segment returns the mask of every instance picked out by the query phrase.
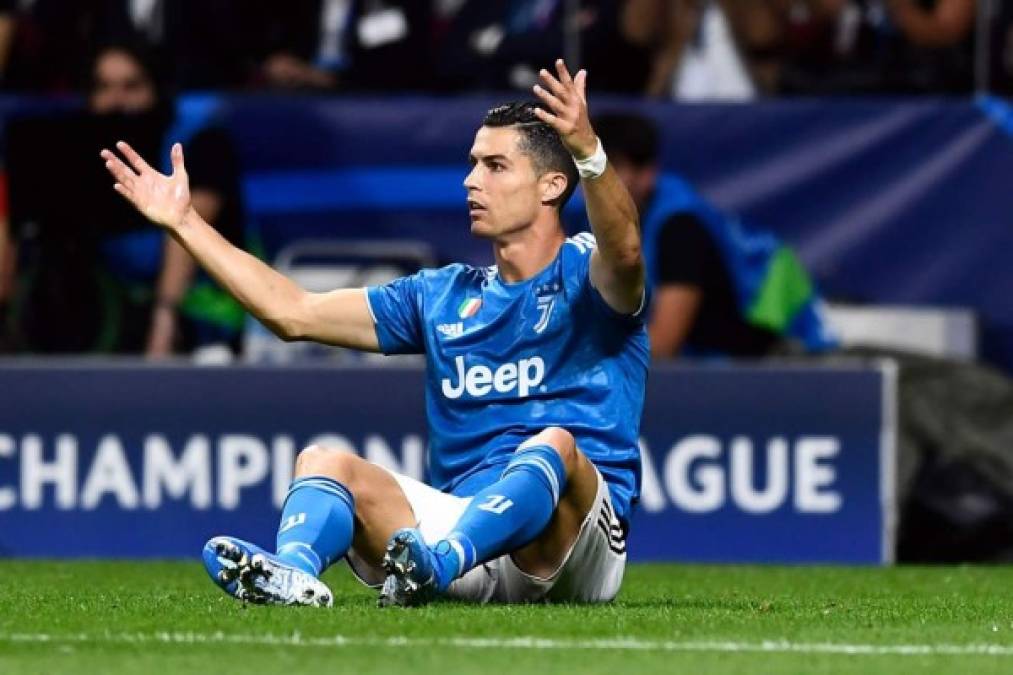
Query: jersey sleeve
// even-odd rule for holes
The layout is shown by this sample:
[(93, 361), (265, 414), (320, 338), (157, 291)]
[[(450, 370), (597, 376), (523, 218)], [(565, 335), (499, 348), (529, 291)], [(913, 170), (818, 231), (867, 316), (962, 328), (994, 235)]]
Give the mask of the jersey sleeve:
[(600, 292), (593, 284), (590, 277), (590, 263), (591, 255), (597, 246), (592, 234), (588, 232), (583, 232), (567, 240), (566, 245), (575, 260), (575, 271), (573, 276), (589, 299), (596, 313), (607, 319), (626, 326), (639, 327), (645, 323), (650, 301), (650, 289), (645, 286), (644, 292), (640, 306), (635, 313), (628, 314), (617, 311), (609, 305)]
[(421, 272), (410, 276), (402, 277), (383, 285), (367, 287), (366, 292), (367, 301), (375, 324), (375, 328), (380, 350), (385, 354), (411, 354), (424, 352), (423, 321), (423, 281)]

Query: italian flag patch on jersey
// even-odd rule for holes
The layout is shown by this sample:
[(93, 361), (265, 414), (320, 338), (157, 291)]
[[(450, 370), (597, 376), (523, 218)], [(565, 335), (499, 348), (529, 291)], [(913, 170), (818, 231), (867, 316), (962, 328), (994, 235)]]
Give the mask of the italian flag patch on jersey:
[(463, 319), (474, 316), (478, 311), (482, 303), (481, 299), (477, 298), (472, 298), (470, 299), (465, 299), (460, 305), (458, 309), (459, 317)]

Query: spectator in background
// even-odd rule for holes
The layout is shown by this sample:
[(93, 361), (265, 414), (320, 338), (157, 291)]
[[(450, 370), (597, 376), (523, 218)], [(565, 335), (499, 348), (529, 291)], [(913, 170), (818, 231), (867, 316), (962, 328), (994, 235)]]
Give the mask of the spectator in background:
[[(90, 178), (101, 179), (102, 164), (95, 159), (99, 148), (121, 137), (133, 137), (157, 153), (168, 148), (167, 140), (188, 140), (193, 206), (231, 242), (241, 242), (243, 221), (237, 158), (227, 135), (211, 127), (188, 139), (179, 138), (171, 102), (160, 86), (155, 67), (143, 51), (123, 45), (101, 48), (94, 60), (88, 96), (88, 113), (75, 121), (60, 118), (11, 132), (11, 159), (12, 197), (26, 202), (17, 210), (23, 266), (19, 279), (17, 318), (21, 348), (35, 352), (102, 351), (163, 357), (180, 348), (213, 341), (237, 345), (243, 313), (205, 280), (194, 283), (194, 265), (183, 249), (141, 219), (133, 218), (104, 192), (95, 189)], [(36, 159), (38, 140), (51, 133), (65, 133), (82, 165), (70, 167), (81, 178), (67, 207), (50, 205), (36, 184), (45, 179), (45, 158)]]
[(836, 345), (819, 309), (821, 302), (809, 277), (793, 253), (770, 233), (747, 230), (738, 219), (718, 212), (679, 177), (659, 174), (657, 129), (649, 119), (633, 114), (601, 115), (593, 122), (612, 164), (635, 200), (641, 215), (644, 253), (649, 280), (655, 289), (648, 329), (653, 357), (665, 359), (684, 354), (753, 357), (769, 354), (791, 341), (804, 351), (821, 352)]
[[(564, 0), (467, 0), (444, 22), (437, 70), (443, 87), (452, 90), (479, 90), (528, 89), (536, 82), (538, 64), (549, 62), (567, 53), (568, 39), (565, 18), (569, 3)], [(584, 0), (575, 17), (582, 66), (593, 73), (595, 90), (631, 93), (644, 91), (649, 70), (651, 34), (643, 30), (622, 0)]]
[(785, 93), (960, 93), (972, 90), (975, 0), (630, 0), (627, 6), (641, 41), (656, 47), (647, 94), (686, 100), (713, 99), (747, 100), (762, 95)]
[(255, 63), (249, 44), (255, 19), (242, 0), (93, 0), (95, 7), (91, 39), (93, 44), (133, 44), (145, 49), (175, 89), (181, 90), (234, 88), (246, 85), (253, 78)]
[(13, 45), (15, 25), (15, 0), (0, 0), (0, 86), (5, 81), (5, 77), (10, 56)]
[(252, 11), (257, 15), (261, 30), (256, 36), (255, 47), (259, 70), (258, 81), (269, 87), (284, 89), (325, 90), (335, 88), (340, 74), (348, 65), (348, 51), (347, 28), (352, 10), (352, 0), (302, 2), (283, 5), (268, 0), (253, 3)]
[(766, 0), (631, 0), (625, 6), (626, 18), (641, 43), (653, 45), (654, 51), (646, 92), (649, 96), (687, 100), (747, 100), (755, 97), (759, 91), (770, 91), (772, 75), (764, 57), (779, 37), (778, 25)]
[[(192, 259), (178, 243), (145, 225), (144, 237), (162, 249), (150, 310), (147, 302), (141, 303), (150, 314), (143, 353), (152, 358), (166, 357), (178, 349), (190, 349), (201, 344), (224, 342), (237, 350), (242, 313), (235, 303), (206, 278), (194, 285), (195, 267)], [(242, 245), (243, 223), (238, 159), (228, 136), (220, 129), (208, 127), (197, 133), (188, 143), (193, 205), (197, 212), (233, 244)], [(100, 115), (141, 113), (169, 104), (166, 95), (157, 88), (155, 70), (140, 52), (113, 47), (101, 51), (95, 61), (89, 104), (91, 111)], [(132, 261), (110, 261), (114, 270), (134, 266)], [(147, 284), (156, 268), (150, 265), (140, 282)], [(176, 129), (171, 128), (166, 131), (169, 141), (180, 140)], [(123, 252), (130, 255), (133, 246), (129, 245)]]
[(869, 3), (866, 8), (867, 25), (874, 29), (878, 38), (889, 43), (889, 51), (883, 65), (883, 80), (881, 90), (893, 93), (970, 93), (974, 86), (974, 36), (976, 0), (885, 0), (886, 19), (877, 21), (875, 3)]
[(9, 32), (6, 65), (3, 71), (3, 85), (5, 89), (32, 92), (55, 93), (68, 93), (77, 91), (82, 75), (82, 65), (86, 63), (90, 47), (94, 17), (93, 3), (76, 0), (34, 0), (27, 2), (5, 0), (0, 7), (6, 28)]
[[(0, 69), (5, 75), (5, 88), (34, 92), (74, 92), (87, 77), (88, 58), (97, 46), (107, 44), (133, 44), (144, 49), (174, 87), (181, 89), (225, 88), (245, 85), (253, 74), (253, 55), (248, 47), (252, 16), (240, 0), (36, 0), (26, 2), (0, 0), (0, 67), (9, 53), (9, 67)], [(6, 33), (10, 47), (4, 49)]]
[(990, 88), (995, 91), (1008, 95), (1013, 94), (1013, 3), (1007, 2), (997, 2), (992, 5), (993, 15), (989, 17), (991, 21), (991, 52), (989, 56)]
[(962, 45), (971, 34), (976, 10), (976, 0), (887, 0), (887, 7), (894, 23), (912, 46), (925, 49), (948, 48)]
[(272, 0), (259, 0), (243, 5), (255, 18), (260, 30), (255, 39), (262, 83), (274, 88), (312, 90), (420, 90), (432, 87), (432, 3), (424, 0), (310, 0), (294, 4), (279, 3)]
[(790, 93), (968, 93), (974, 87), (974, 36), (976, 0), (819, 0), (819, 11), (783, 13), (793, 40), (786, 43), (785, 71), (780, 90)]

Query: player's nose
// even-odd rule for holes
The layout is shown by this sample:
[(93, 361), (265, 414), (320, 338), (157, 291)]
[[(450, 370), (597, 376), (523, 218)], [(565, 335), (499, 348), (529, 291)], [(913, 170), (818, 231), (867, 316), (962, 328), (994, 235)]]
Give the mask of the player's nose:
[(474, 167), (466, 176), (463, 182), (463, 186), (469, 193), (473, 190), (477, 190), (479, 187), (477, 179), (476, 171)]

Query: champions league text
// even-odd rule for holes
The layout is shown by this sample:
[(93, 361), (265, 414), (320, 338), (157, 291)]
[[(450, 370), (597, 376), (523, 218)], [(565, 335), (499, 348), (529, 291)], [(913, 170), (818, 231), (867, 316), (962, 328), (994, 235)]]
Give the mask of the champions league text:
[[(163, 434), (151, 433), (137, 442), (109, 432), (92, 445), (71, 434), (46, 435), (29, 433), (19, 437), (0, 433), (0, 510), (54, 508), (61, 510), (91, 510), (107, 503), (123, 510), (157, 509), (167, 502), (181, 502), (197, 510), (239, 508), (247, 492), (268, 486), (274, 508), (280, 508), (290, 483), (296, 454), (303, 446), (318, 445), (356, 454), (390, 469), (420, 479), (424, 477), (425, 442), (421, 435), (406, 435), (393, 444), (380, 434), (368, 435), (358, 446), (341, 434), (319, 434), (299, 443), (293, 436), (281, 435), (265, 438), (252, 434), (194, 435), (174, 444)], [(788, 507), (797, 513), (834, 513), (842, 507), (842, 495), (835, 487), (841, 442), (833, 436), (774, 437), (759, 443), (741, 435), (726, 443), (712, 435), (690, 435), (675, 441), (662, 455), (664, 459), (657, 467), (644, 439), (641, 509), (653, 513), (673, 508), (689, 513), (704, 513), (730, 508), (757, 515)]]

